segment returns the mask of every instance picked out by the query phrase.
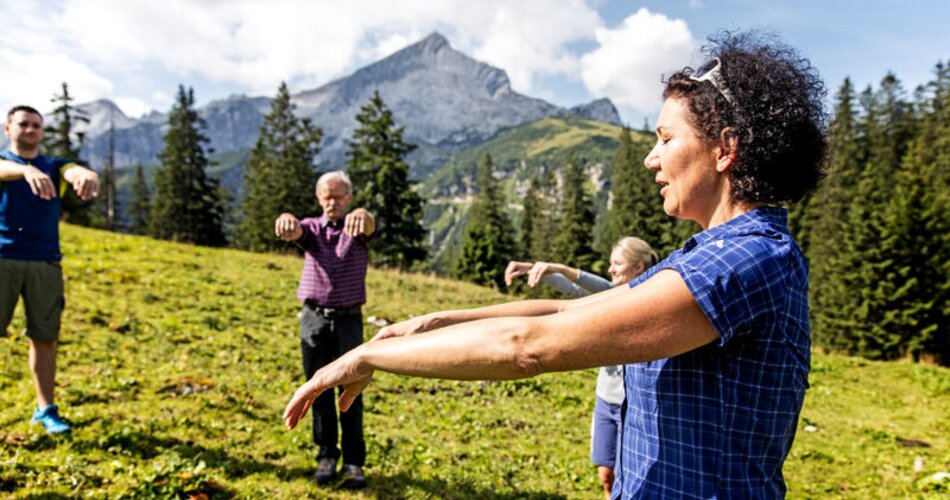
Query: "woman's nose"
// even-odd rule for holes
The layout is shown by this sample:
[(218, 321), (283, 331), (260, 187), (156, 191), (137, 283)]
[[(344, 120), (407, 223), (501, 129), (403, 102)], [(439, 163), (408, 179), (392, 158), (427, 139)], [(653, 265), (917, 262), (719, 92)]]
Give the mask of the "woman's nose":
[(659, 146), (654, 146), (644, 159), (644, 166), (649, 169), (654, 170), (659, 168), (659, 155), (657, 150)]

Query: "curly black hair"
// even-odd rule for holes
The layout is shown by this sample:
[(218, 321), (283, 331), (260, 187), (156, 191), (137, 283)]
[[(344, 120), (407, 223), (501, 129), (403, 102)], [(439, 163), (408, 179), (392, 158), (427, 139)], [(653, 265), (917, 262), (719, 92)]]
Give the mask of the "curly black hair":
[(824, 105), (825, 87), (815, 68), (792, 48), (779, 41), (772, 35), (754, 31), (740, 33), (722, 32), (709, 38), (709, 43), (701, 49), (709, 59), (718, 58), (720, 62), (720, 80), (732, 102), (712, 84), (691, 79), (694, 69), (687, 67), (666, 78), (663, 98), (680, 98), (687, 102), (691, 124), (707, 145), (718, 141), (724, 128), (731, 127), (735, 130), (739, 145), (736, 158), (730, 171), (735, 201), (773, 203), (798, 201), (816, 188), (824, 173), (823, 163), (826, 146), (824, 131), (827, 116)]

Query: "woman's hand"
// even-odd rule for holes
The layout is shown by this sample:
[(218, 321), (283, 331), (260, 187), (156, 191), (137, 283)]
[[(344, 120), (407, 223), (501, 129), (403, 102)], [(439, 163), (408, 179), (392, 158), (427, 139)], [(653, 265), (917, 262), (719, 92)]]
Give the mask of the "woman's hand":
[(504, 277), (506, 285), (510, 286), (514, 278), (528, 274), (528, 273), (532, 267), (532, 263), (528, 262), (514, 261), (510, 261), (505, 271)]
[(528, 285), (532, 287), (536, 286), (540, 281), (543, 276), (550, 274), (561, 274), (572, 281), (577, 281), (579, 274), (579, 270), (557, 263), (539, 262), (535, 263), (528, 273)]
[(410, 319), (384, 327), (370, 340), (370, 342), (387, 339), (418, 334), (428, 330), (428, 326), (430, 322), (428, 314)]
[(371, 382), (374, 371), (363, 363), (360, 354), (363, 349), (357, 348), (321, 369), (307, 382), (297, 389), (287, 406), (282, 416), (288, 429), (293, 429), (306, 414), (315, 399), (326, 390), (332, 391), (334, 387), (341, 386), (345, 389), (337, 403), (341, 411), (347, 411), (355, 400)]

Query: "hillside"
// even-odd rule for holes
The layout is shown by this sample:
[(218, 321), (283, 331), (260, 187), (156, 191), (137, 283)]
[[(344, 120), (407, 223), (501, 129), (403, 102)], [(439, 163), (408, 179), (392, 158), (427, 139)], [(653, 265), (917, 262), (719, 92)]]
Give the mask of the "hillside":
[[(467, 216), (467, 210), (475, 189), (474, 182), (476, 166), (486, 153), (492, 155), (496, 177), (502, 180), (502, 185), (508, 199), (512, 218), (517, 225), (524, 195), (532, 178), (540, 173), (559, 175), (569, 151), (574, 151), (576, 159), (586, 167), (590, 182), (587, 187), (593, 197), (595, 210), (599, 218), (604, 215), (609, 191), (610, 165), (618, 145), (619, 126), (603, 122), (574, 117), (546, 118), (511, 129), (480, 145), (459, 152), (422, 182), (420, 191), (427, 200), (424, 223), (430, 232), (431, 268), (444, 271), (450, 263), (453, 248), (459, 245)], [(653, 135), (634, 131), (634, 140), (646, 144), (654, 140)]]
[[(309, 481), (313, 463), (308, 424), (288, 433), (279, 416), (293, 389), (300, 383), (294, 292), (301, 261), (295, 256), (265, 255), (188, 246), (64, 225), (62, 229), (68, 297), (61, 350), (58, 401), (75, 430), (68, 438), (50, 438), (27, 421), (35, 398), (27, 370), (27, 342), (20, 335), (23, 317), (18, 313), (9, 337), (0, 339), (0, 493), (13, 498), (170, 498), (203, 492), (213, 498), (599, 498), (596, 475), (588, 460), (589, 412), (593, 404), (595, 371), (551, 374), (523, 381), (491, 383), (424, 380), (378, 374), (366, 395), (369, 490), (356, 495), (316, 486)], [(901, 362), (882, 363), (816, 353), (798, 437), (785, 468), (791, 498), (829, 497), (852, 498), (940, 497), (950, 484), (934, 482), (933, 475), (950, 469), (950, 370)], [(487, 289), (428, 276), (370, 270), (368, 314), (396, 320), (435, 309), (476, 306), (507, 299)]]

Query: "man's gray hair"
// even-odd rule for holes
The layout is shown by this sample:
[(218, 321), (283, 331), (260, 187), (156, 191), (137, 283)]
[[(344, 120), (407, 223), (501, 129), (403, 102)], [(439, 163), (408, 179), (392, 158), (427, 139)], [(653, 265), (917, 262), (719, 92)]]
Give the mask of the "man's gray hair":
[(319, 193), (320, 188), (328, 182), (332, 180), (337, 180), (343, 183), (346, 187), (347, 194), (352, 193), (352, 184), (348, 175), (342, 170), (332, 171), (320, 176), (316, 184), (316, 191)]

